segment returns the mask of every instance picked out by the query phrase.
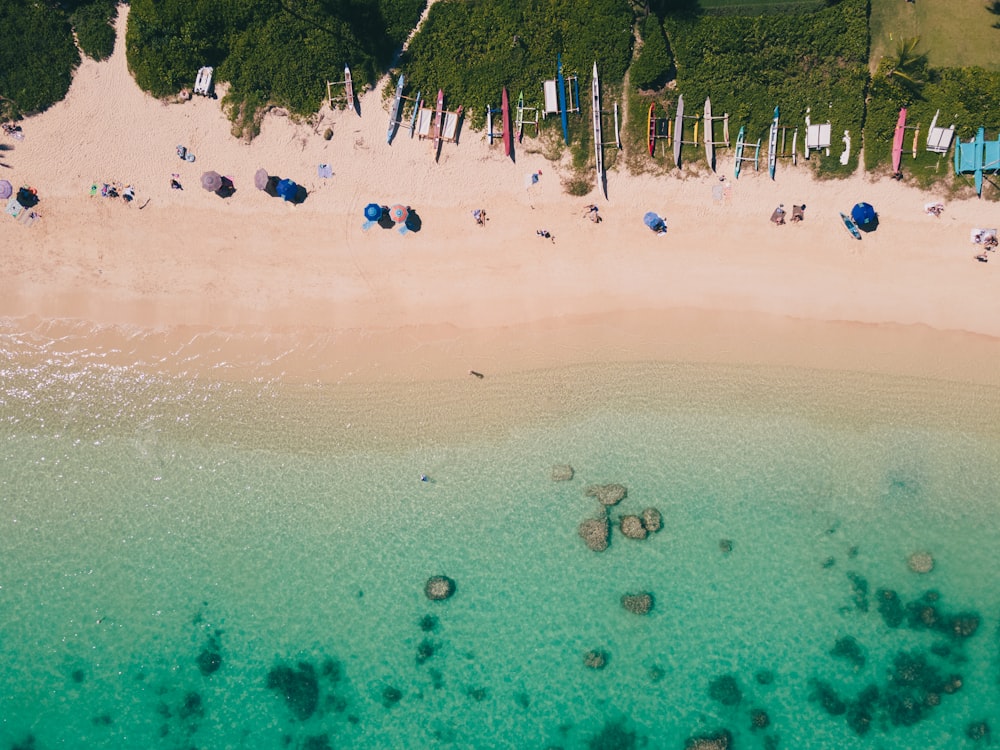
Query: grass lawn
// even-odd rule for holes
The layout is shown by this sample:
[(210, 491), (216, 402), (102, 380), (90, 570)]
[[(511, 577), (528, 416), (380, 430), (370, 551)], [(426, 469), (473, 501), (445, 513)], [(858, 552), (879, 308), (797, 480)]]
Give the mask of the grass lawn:
[(916, 36), (922, 40), (918, 50), (927, 52), (931, 67), (949, 67), (976, 66), (1000, 71), (1000, 29), (992, 27), (1000, 18), (987, 10), (987, 0), (916, 0), (912, 3), (905, 0), (871, 0), (870, 30), (871, 34), (871, 66), (873, 71), (883, 55), (894, 53), (898, 40)]

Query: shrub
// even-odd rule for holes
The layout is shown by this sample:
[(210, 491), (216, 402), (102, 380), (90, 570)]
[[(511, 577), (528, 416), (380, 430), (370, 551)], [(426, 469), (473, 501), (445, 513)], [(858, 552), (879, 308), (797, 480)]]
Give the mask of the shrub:
[(661, 87), (669, 78), (673, 72), (673, 63), (663, 30), (657, 17), (653, 15), (648, 15), (641, 24), (641, 31), (643, 44), (638, 56), (632, 65), (630, 71), (631, 82), (641, 89), (655, 89)]
[(0, 104), (4, 116), (17, 117), (43, 110), (65, 97), (71, 83), (72, 73), (80, 63), (79, 53), (74, 43), (68, 18), (64, 12), (30, 0), (3, 0), (0, 4)]
[(115, 30), (112, 24), (117, 12), (117, 3), (113, 0), (95, 0), (93, 2), (79, 6), (69, 17), (76, 34), (79, 45), (85, 55), (96, 60), (104, 60), (113, 53), (116, 35)]

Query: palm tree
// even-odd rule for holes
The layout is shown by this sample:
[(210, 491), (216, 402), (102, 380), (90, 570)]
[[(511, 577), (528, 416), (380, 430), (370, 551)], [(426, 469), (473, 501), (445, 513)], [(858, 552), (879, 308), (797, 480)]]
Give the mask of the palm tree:
[(899, 85), (918, 98), (922, 89), (926, 82), (923, 77), (927, 71), (927, 52), (917, 53), (916, 48), (919, 43), (919, 37), (913, 37), (899, 41), (894, 56), (885, 59), (885, 75), (889, 82)]

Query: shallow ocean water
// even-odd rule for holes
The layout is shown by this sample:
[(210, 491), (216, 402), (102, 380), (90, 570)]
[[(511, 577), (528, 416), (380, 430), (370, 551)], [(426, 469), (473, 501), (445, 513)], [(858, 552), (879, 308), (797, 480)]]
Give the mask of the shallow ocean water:
[[(998, 716), (1000, 596), (995, 521), (1000, 494), (1000, 397), (979, 386), (845, 373), (664, 363), (570, 368), (461, 383), (337, 386), (154, 377), (73, 357), (24, 365), (12, 356), (3, 372), (0, 471), (0, 746), (216, 748), (566, 747), (684, 747), (685, 739), (727, 729), (736, 748), (936, 747), (966, 744), (969, 726)], [(610, 517), (657, 507), (665, 527), (642, 542), (625, 539), (615, 525), (607, 552), (590, 552), (576, 533), (578, 524), (600, 510), (585, 488), (613, 481), (629, 489)], [(458, 591), (444, 603), (426, 600), (423, 584), (437, 573), (453, 578)], [(644, 617), (624, 611), (619, 598), (635, 592), (652, 592), (655, 607)], [(909, 571), (906, 557), (917, 550), (933, 553), (935, 569), (924, 576)], [(898, 592), (903, 622), (880, 612), (881, 588)], [(977, 626), (970, 637), (953, 636), (953, 617), (966, 613)], [(586, 669), (583, 656), (592, 648), (607, 653), (605, 669)], [(556, 464), (573, 465), (572, 481), (552, 481)], [(766, 711), (769, 726), (751, 729), (751, 711)], [(848, 635), (859, 648), (830, 653)], [(871, 685), (879, 697), (858, 702)]]

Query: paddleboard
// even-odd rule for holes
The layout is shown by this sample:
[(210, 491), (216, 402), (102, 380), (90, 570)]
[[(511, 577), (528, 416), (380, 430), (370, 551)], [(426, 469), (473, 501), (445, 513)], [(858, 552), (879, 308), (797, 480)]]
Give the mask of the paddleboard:
[(861, 240), (862, 238), (860, 230), (854, 220), (848, 215), (842, 212), (841, 211), (840, 215), (846, 227), (857, 240)]

